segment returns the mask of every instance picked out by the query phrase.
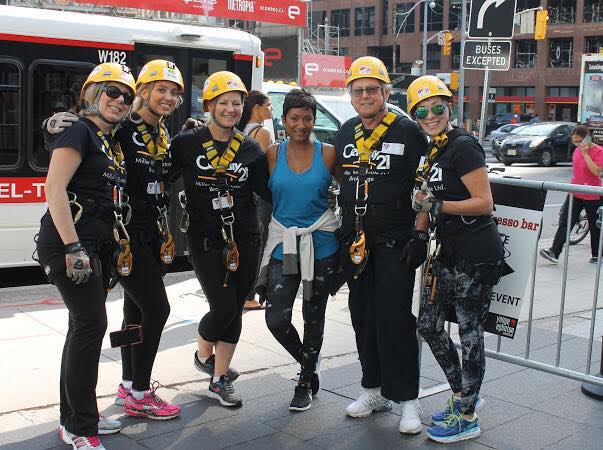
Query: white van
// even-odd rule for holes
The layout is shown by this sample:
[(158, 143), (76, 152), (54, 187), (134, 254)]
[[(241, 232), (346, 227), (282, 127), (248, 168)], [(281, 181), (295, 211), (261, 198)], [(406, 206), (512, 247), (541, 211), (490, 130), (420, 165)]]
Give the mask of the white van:
[[(357, 114), (352, 105), (349, 93), (339, 95), (315, 94), (317, 102), (317, 111), (314, 132), (315, 137), (323, 142), (329, 143), (333, 143), (335, 135), (343, 124), (351, 118), (357, 116)], [(285, 137), (285, 131), (282, 121), (282, 109), (285, 96), (289, 91), (299, 87), (285, 84), (270, 82), (263, 82), (263, 92), (269, 96), (271, 100), (273, 108), (273, 120), (267, 120), (264, 124), (273, 134), (276, 141), (282, 141)], [(404, 111), (394, 105), (388, 104), (388, 108), (398, 114), (409, 117)]]

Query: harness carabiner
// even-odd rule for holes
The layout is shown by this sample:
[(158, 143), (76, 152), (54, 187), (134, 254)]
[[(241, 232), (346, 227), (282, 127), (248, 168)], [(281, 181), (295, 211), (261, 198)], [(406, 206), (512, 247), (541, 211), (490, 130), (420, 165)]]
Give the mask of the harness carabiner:
[[(81, 218), (83, 214), (84, 209), (82, 205), (81, 204), (77, 202), (77, 194), (73, 193), (74, 192), (67, 191), (68, 199), (70, 207), (75, 207), (76, 209), (75, 213), (74, 214), (72, 209), (73, 219), (73, 221), (74, 225), (78, 223)], [(73, 196), (73, 198), (70, 197)]]

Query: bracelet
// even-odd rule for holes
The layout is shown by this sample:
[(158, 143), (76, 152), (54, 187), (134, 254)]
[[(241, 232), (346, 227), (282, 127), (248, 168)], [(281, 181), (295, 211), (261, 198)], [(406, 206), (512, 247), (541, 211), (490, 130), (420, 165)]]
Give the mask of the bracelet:
[(430, 212), (433, 218), (436, 218), (440, 213), (443, 207), (443, 200), (435, 200), (432, 205)]
[(76, 242), (68, 244), (65, 245), (65, 250), (66, 254), (79, 252), (80, 251), (85, 251), (84, 247), (80, 241), (76, 241)]
[(426, 232), (419, 230), (415, 230), (414, 235), (414, 237), (424, 241), (428, 241), (429, 239), (429, 234)]

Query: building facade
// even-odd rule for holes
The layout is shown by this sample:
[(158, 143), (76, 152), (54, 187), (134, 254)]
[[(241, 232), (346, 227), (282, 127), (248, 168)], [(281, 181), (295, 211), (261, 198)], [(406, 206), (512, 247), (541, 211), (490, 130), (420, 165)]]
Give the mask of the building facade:
[[(490, 105), (488, 114), (504, 112), (538, 113), (543, 120), (576, 120), (581, 59), (583, 53), (597, 53), (603, 46), (603, 0), (517, 0), (517, 12), (541, 6), (548, 10), (549, 18), (545, 40), (535, 41), (533, 33), (521, 33), (520, 27), (516, 26), (513, 40), (510, 70), (505, 72), (491, 72), (490, 87), (496, 89), (496, 102)], [(340, 54), (357, 57), (369, 54), (381, 58), (391, 71), (408, 73), (412, 64), (418, 60), (423, 60), (423, 9), (428, 1), (422, 3), (409, 13), (417, 1), (404, 0), (315, 0), (311, 2), (310, 27), (326, 22), (339, 28)], [(434, 9), (428, 8), (427, 35), (428, 42), (426, 60), (428, 74), (436, 74), (460, 70), (460, 36), (461, 0), (436, 0)], [(479, 118), (484, 72), (476, 70), (465, 70), (465, 118)], [(436, 38), (437, 33), (446, 30), (452, 31), (454, 38), (451, 56), (443, 56)], [(394, 48), (396, 67), (392, 68)]]

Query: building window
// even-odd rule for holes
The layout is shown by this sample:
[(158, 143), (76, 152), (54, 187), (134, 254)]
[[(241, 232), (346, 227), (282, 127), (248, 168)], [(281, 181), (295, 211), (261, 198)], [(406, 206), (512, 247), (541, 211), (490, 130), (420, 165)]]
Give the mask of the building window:
[(318, 30), (318, 26), (324, 24), (326, 17), (326, 11), (312, 11), (311, 16), (311, 30), (312, 34), (316, 34)]
[(387, 35), (388, 33), (389, 24), (388, 5), (388, 0), (382, 0), (382, 35)]
[[(433, 3), (437, 4), (433, 10), (428, 7), (428, 14), (427, 31), (439, 31), (443, 30), (443, 5), (442, 7), (443, 0), (437, 0)], [(421, 30), (423, 29), (424, 17), (424, 8), (426, 7), (426, 3), (431, 3), (429, 2), (425, 2), (421, 4), (420, 19), (420, 26)]]
[(584, 52), (587, 53), (599, 53), (599, 49), (603, 49), (603, 36), (588, 36), (586, 37), (585, 38), (585, 45)]
[(403, 33), (413, 33), (415, 30), (415, 9), (409, 14), (406, 13), (413, 7), (414, 3), (400, 3), (396, 5), (396, 21), (395, 19), (396, 27), (396, 31), (399, 30)]
[(547, 96), (556, 97), (577, 97), (579, 93), (579, 88), (574, 86), (567, 87), (547, 87)]
[(355, 8), (355, 28), (354, 33), (356, 36), (367, 35), (373, 35), (375, 31), (375, 6)]
[(427, 47), (427, 58), (426, 56), (427, 61), (426, 70), (439, 70), (441, 66), (441, 47), (437, 44), (429, 44)]
[(460, 51), (461, 47), (459, 42), (453, 42), (452, 46), (451, 57), (451, 69), (456, 70), (460, 69), (460, 64), (461, 58)]
[(515, 40), (515, 52), (514, 63), (513, 67), (521, 69), (534, 68), (536, 64), (537, 44), (535, 40)]
[(339, 56), (344, 56), (349, 55), (349, 48), (345, 47), (340, 47), (339, 50)]
[(603, 0), (584, 0), (584, 22), (603, 22)]
[(449, 5), (449, 13), (448, 30), (459, 30), (461, 25), (462, 11), (462, 3), (455, 3), (451, 1)]
[(21, 114), (21, 102), (22, 80), (20, 66), (11, 61), (4, 60), (0, 62), (0, 167), (14, 167), (18, 165), (20, 158)]
[(556, 68), (569, 68), (573, 66), (573, 39), (570, 38), (549, 39), (549, 67)]
[(339, 33), (340, 37), (350, 36), (350, 9), (340, 9), (338, 10), (332, 10), (330, 14), (330, 25), (339, 27)]
[(576, 11), (576, 0), (549, 0), (547, 7), (549, 20), (548, 23), (551, 24), (558, 24), (575, 23)]
[(535, 8), (540, 6), (541, 3), (540, 0), (517, 0), (517, 12), (523, 11), (529, 9)]

